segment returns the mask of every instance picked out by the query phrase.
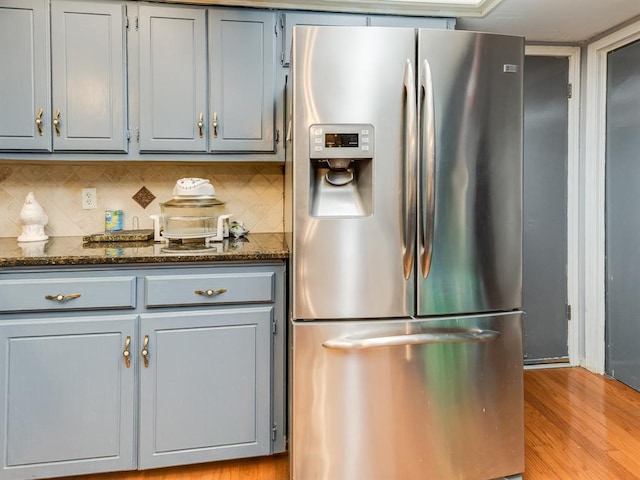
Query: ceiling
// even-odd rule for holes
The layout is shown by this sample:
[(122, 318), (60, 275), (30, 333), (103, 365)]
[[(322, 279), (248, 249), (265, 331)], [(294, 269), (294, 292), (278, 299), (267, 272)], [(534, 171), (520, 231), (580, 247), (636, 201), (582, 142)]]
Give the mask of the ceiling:
[(483, 18), (473, 17), (458, 17), (457, 28), (467, 30), (475, 30), (524, 36), (528, 42), (579, 43), (593, 38), (640, 15), (640, 0), (504, 0)]
[(164, 2), (177, 3), (217, 4), (231, 6), (246, 6), (272, 8), (407, 15), (446, 16), (458, 18), (457, 29), (474, 30), (524, 36), (528, 42), (540, 42), (574, 44), (584, 42), (612, 29), (633, 19), (640, 19), (640, 0), (156, 0)]

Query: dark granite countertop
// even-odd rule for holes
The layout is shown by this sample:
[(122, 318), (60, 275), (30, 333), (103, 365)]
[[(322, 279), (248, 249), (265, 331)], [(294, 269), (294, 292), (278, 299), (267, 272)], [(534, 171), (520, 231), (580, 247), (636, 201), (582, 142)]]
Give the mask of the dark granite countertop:
[(0, 238), (0, 267), (76, 265), (91, 265), (169, 263), (247, 261), (260, 261), (288, 259), (289, 253), (283, 233), (256, 233), (237, 239), (231, 238), (221, 242), (211, 243), (209, 249), (188, 244), (175, 247), (149, 241), (116, 242), (112, 243), (96, 242), (84, 242), (82, 237), (53, 237), (43, 242), (34, 242), (18, 243), (15, 238)]

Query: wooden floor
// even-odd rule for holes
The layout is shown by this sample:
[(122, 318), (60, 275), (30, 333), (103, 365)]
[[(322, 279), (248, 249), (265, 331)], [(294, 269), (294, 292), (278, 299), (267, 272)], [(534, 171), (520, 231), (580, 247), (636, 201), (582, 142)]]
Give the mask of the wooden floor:
[(640, 393), (613, 379), (592, 374), (582, 368), (563, 368), (525, 371), (525, 417), (526, 443), (525, 480), (573, 479), (586, 480), (615, 480), (640, 479)]
[[(627, 480), (640, 479), (640, 393), (610, 378), (593, 374), (581, 368), (554, 368), (552, 369), (528, 370), (524, 373), (525, 405), (525, 480)], [(273, 457), (128, 473), (119, 473), (72, 477), (78, 480), (288, 480), (289, 464), (287, 454)]]

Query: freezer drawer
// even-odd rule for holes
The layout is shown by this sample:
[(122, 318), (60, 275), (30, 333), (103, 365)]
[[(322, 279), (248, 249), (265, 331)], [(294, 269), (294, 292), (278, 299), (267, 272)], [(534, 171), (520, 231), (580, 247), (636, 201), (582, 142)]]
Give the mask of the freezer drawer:
[(524, 449), (521, 312), (495, 315), (465, 316), (424, 320), (293, 322), (292, 435), (292, 479), (297, 480), (320, 479), (343, 480), (361, 479), (376, 480), (402, 479), (407, 480), (441, 479), (485, 480), (524, 472)]

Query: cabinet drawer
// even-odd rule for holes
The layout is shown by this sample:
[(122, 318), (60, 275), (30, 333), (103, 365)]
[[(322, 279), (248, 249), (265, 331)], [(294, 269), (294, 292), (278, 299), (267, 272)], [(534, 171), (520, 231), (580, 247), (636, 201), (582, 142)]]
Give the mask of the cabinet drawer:
[(9, 312), (25, 311), (97, 309), (135, 308), (136, 304), (135, 295), (135, 288), (136, 280), (134, 276), (127, 277), (87, 278), (70, 278), (66, 279), (56, 278), (20, 279), (4, 280), (0, 281), (0, 311)]
[(273, 272), (240, 272), (242, 273), (191, 275), (178, 275), (146, 276), (146, 307), (156, 307), (176, 305), (199, 305), (259, 302), (274, 302), (274, 284), (275, 276)]

